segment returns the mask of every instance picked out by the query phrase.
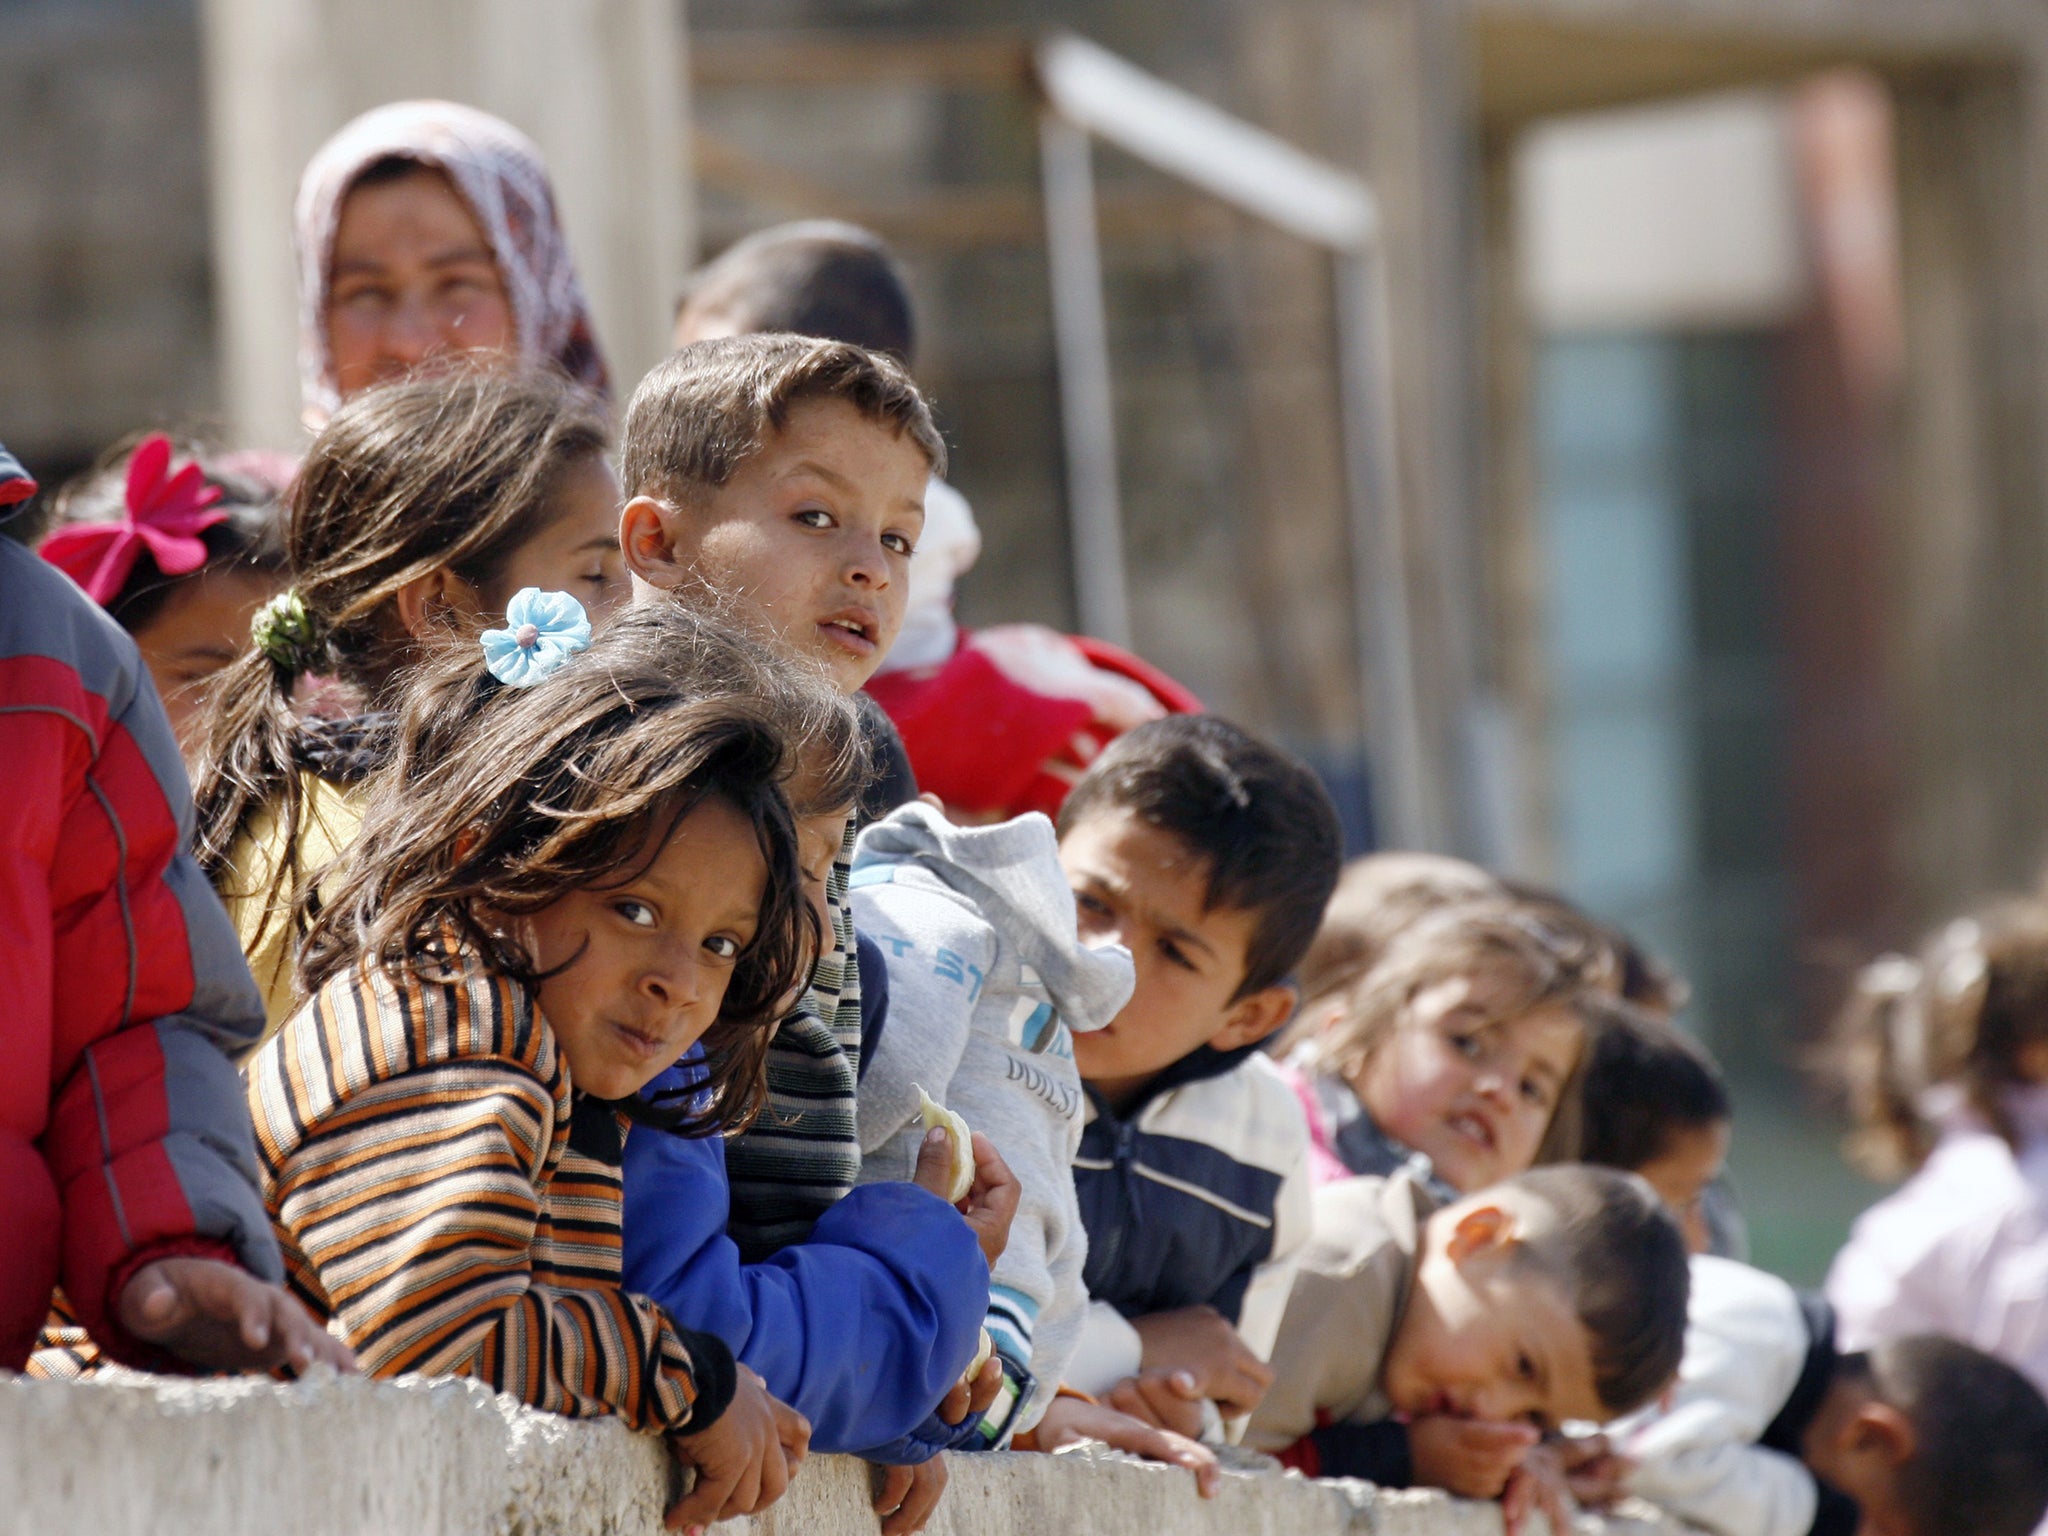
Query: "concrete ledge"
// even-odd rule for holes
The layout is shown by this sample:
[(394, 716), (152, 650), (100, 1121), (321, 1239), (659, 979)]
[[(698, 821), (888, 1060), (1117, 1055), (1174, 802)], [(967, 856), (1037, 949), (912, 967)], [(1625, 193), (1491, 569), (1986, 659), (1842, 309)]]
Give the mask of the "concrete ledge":
[[(255, 1380), (194, 1383), (124, 1374), (84, 1385), (0, 1378), (0, 1532), (39, 1536), (154, 1536), (621, 1536), (658, 1533), (670, 1475), (661, 1446), (607, 1421), (574, 1422), (534, 1412), (463, 1380), (372, 1382), (323, 1374), (293, 1386)], [(1500, 1536), (1498, 1510), (1429, 1493), (1387, 1493), (1359, 1483), (1315, 1482), (1267, 1471), (1232, 1471), (1215, 1501), (1198, 1500), (1187, 1475), (1095, 1449), (1053, 1455), (954, 1456), (950, 1485), (930, 1536), (1118, 1536), (1170, 1532), (1212, 1536)], [(747, 1536), (874, 1536), (867, 1468), (846, 1457), (812, 1460), (786, 1498), (763, 1517), (721, 1528)], [(1581, 1521), (1577, 1536), (1671, 1536), (1677, 1527), (1655, 1520)]]

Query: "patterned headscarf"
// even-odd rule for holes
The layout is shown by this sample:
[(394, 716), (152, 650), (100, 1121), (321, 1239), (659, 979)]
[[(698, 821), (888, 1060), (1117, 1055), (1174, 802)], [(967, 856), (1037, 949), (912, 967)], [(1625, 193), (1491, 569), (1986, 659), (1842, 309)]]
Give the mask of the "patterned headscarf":
[(304, 410), (308, 425), (318, 428), (339, 404), (326, 327), (332, 251), (344, 199), (363, 171), (390, 157), (414, 161), (445, 173), (467, 205), (491, 246), (511, 307), (521, 359), (551, 361), (599, 396), (609, 396), (608, 379), (584, 293), (562, 229), (547, 172), (537, 146), (510, 125), (477, 109), (445, 101), (423, 100), (389, 104), (361, 115), (338, 132), (312, 157), (300, 181), (294, 217), (300, 276), (300, 361)]

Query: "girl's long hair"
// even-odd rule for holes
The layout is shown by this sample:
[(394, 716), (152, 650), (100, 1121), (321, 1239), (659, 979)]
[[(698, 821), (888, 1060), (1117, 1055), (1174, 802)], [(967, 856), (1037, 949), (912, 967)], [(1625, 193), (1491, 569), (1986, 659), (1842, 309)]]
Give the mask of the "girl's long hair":
[(2048, 902), (2011, 897), (1944, 925), (1926, 940), (1917, 956), (1886, 955), (1861, 970), (1836, 1018), (1830, 1036), (1831, 1066), (1857, 1124), (1848, 1144), (1852, 1161), (1877, 1178), (1895, 1177), (1918, 1168), (1932, 1149), (1937, 1131), (1925, 1104), (1929, 1090), (1946, 1085), (1960, 1089), (1965, 1104), (2000, 1136), (2016, 1146), (2016, 1135), (2004, 1098), (2005, 1090), (2022, 1083), (2018, 1062), (2022, 1048), (2048, 1040)]
[[(369, 709), (389, 701), (378, 697), (410, 645), (397, 621), (393, 598), (408, 582), (446, 568), (476, 587), (491, 582), (518, 548), (546, 526), (563, 472), (607, 446), (606, 420), (596, 402), (557, 375), (458, 368), (365, 391), (343, 406), (314, 441), (293, 486), (285, 543), (293, 589), (306, 617), (305, 639), (286, 656), (253, 647), (215, 677), (207, 691), (203, 744), (194, 776), (198, 863), (222, 895), (263, 899), (258, 935), (285, 912), (308, 872), (299, 867), (298, 844), (305, 806), (299, 772), (310, 765), (307, 733), (292, 701), (301, 676), (316, 673), (352, 686)], [(262, 891), (248, 888), (231, 862), (237, 841), (265, 809), (275, 818), (281, 852)]]
[[(1401, 1025), (1414, 998), (1429, 985), (1482, 972), (1508, 984), (1498, 1017), (1505, 1022), (1558, 1002), (1572, 1008), (1588, 1035), (1598, 1028), (1618, 983), (1616, 958), (1600, 926), (1556, 900), (1537, 902), (1505, 897), (1472, 899), (1423, 915), (1391, 940), (1380, 960), (1341, 997), (1342, 1007), (1332, 1023), (1306, 1046), (1312, 1067), (1354, 1080)], [(1536, 1160), (1539, 1164), (1576, 1160), (1581, 1136), (1581, 1083), (1588, 1051), (1582, 1047), (1569, 1078), (1562, 1086)]]
[(623, 614), (555, 674), (528, 689), (506, 689), (488, 676), (474, 647), (457, 641), (420, 669), (406, 693), (393, 761), (374, 780), (361, 830), (313, 917), (298, 959), (298, 982), (307, 993), (360, 965), (439, 979), (470, 963), (532, 987), (544, 978), (516, 929), (569, 890), (616, 887), (634, 879), (692, 808), (712, 798), (725, 800), (752, 824), (769, 873), (757, 933), (737, 962), (717, 1020), (705, 1036), (707, 1092), (685, 1110), (657, 1111), (635, 1099), (619, 1107), (675, 1129), (733, 1131), (751, 1122), (764, 1099), (763, 1063), (772, 1028), (806, 980), (822, 937), (803, 891), (786, 788), (808, 734), (852, 736), (853, 706), (832, 690), (704, 615), (667, 602)]

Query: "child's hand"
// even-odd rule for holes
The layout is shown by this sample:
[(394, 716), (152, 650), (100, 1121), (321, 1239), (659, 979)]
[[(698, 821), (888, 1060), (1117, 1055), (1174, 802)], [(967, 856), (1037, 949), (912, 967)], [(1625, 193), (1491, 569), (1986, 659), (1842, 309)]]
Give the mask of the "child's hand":
[(954, 1427), (964, 1423), (971, 1416), (978, 1418), (992, 1405), (1000, 1391), (1003, 1375), (1001, 1361), (992, 1354), (974, 1377), (955, 1383), (937, 1410), (941, 1421)]
[(1146, 1373), (1184, 1371), (1194, 1379), (1198, 1396), (1214, 1401), (1226, 1419), (1253, 1412), (1275, 1379), (1271, 1368), (1245, 1344), (1233, 1326), (1211, 1306), (1196, 1306), (1138, 1317), (1132, 1321), (1142, 1341), (1142, 1362)]
[(1414, 1482), (1420, 1486), (1437, 1487), (1466, 1498), (1492, 1500), (1501, 1497), (1512, 1474), (1541, 1438), (1538, 1430), (1530, 1424), (1463, 1419), (1439, 1414), (1415, 1418), (1408, 1426)]
[(765, 1508), (780, 1498), (807, 1454), (811, 1426), (805, 1418), (770, 1395), (760, 1377), (743, 1364), (737, 1367), (737, 1387), (731, 1403), (714, 1423), (699, 1432), (670, 1435), (670, 1448), (680, 1462), (696, 1470), (695, 1487), (667, 1510), (664, 1523), (669, 1530), (691, 1529)]
[(123, 1288), (116, 1305), (118, 1323), (130, 1336), (162, 1348), (192, 1365), (220, 1371), (303, 1371), (318, 1360), (350, 1374), (358, 1368), (349, 1347), (325, 1331), (296, 1299), (279, 1286), (269, 1284), (226, 1262), (195, 1257), (169, 1257), (140, 1267)]
[(877, 1466), (883, 1476), (874, 1504), (875, 1512), (881, 1517), (880, 1536), (912, 1536), (922, 1529), (934, 1511), (948, 1483), (949, 1476), (945, 1454), (941, 1453), (916, 1466)]
[(1140, 1457), (1187, 1468), (1194, 1474), (1201, 1498), (1214, 1498), (1220, 1479), (1220, 1466), (1212, 1450), (1184, 1436), (1154, 1427), (1108, 1406), (1062, 1395), (1054, 1400), (1035, 1429), (1037, 1448), (1048, 1453), (1091, 1439)]
[(1510, 1475), (1501, 1499), (1505, 1536), (1518, 1536), (1529, 1513), (1540, 1510), (1546, 1516), (1552, 1536), (1570, 1536), (1573, 1526), (1570, 1511), (1572, 1502), (1558, 1443), (1546, 1442), (1533, 1447)]
[(1149, 1424), (1195, 1439), (1202, 1437), (1205, 1397), (1193, 1373), (1182, 1369), (1151, 1369), (1117, 1383), (1107, 1395), (1111, 1407)]
[(1606, 1435), (1592, 1435), (1557, 1442), (1557, 1451), (1571, 1495), (1582, 1506), (1604, 1508), (1618, 1501), (1624, 1494), (1634, 1464), (1630, 1459), (1613, 1451)]
[[(986, 1136), (978, 1132), (971, 1135), (976, 1177), (966, 1196), (956, 1205), (973, 1231), (991, 1269), (1004, 1250), (1021, 1197), (1021, 1186)], [(951, 1143), (945, 1131), (937, 1128), (927, 1134), (920, 1151), (913, 1183), (943, 1198), (951, 1182)]]

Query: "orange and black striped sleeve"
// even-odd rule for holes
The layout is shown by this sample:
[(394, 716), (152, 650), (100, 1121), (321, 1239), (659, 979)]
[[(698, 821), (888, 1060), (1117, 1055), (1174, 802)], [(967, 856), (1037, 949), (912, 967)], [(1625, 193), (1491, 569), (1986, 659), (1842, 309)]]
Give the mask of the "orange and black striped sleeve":
[[(520, 1055), (471, 1050), (438, 1061), (384, 1062), (337, 1101), (302, 1082), (308, 1056), (283, 1039), (257, 1061), (251, 1084), (270, 1203), (295, 1287), (335, 1318), (368, 1374), (469, 1375), (534, 1407), (576, 1417), (612, 1414), (644, 1432), (707, 1428), (731, 1398), (735, 1368), (729, 1349), (717, 1338), (680, 1329), (656, 1304), (613, 1283), (548, 1284), (535, 1276), (535, 1238), (566, 1134), (563, 1084), (543, 1080)], [(330, 1063), (340, 1054), (335, 1019), (313, 1017), (340, 1000), (330, 990), (296, 1017), (286, 1033), (319, 1031), (329, 1048), (312, 1054)], [(325, 1112), (311, 1118), (301, 1112), (324, 1100)]]

